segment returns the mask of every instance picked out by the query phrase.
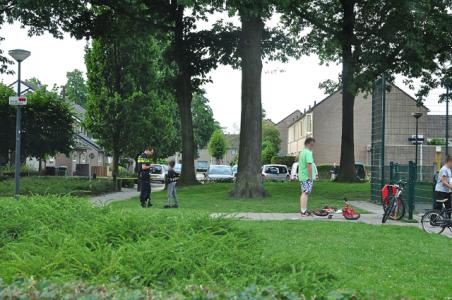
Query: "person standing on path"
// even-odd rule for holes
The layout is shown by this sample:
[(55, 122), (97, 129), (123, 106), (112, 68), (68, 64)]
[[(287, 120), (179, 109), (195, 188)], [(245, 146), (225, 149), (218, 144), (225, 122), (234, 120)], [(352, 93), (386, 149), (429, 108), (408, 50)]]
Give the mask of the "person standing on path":
[(437, 182), (435, 186), (435, 209), (443, 209), (442, 204), (444, 204), (446, 208), (450, 209), (452, 207), (451, 203), (452, 181), (452, 175), (451, 171), (452, 167), (452, 157), (448, 156), (446, 159), (446, 162), (439, 172)]
[(140, 202), (142, 207), (145, 208), (151, 206), (150, 198), (151, 192), (150, 173), (152, 160), (152, 156), (154, 153), (154, 149), (149, 146), (145, 148), (143, 153), (139, 156), (137, 161), (138, 165), (138, 177), (140, 188)]
[(313, 184), (316, 174), (313, 173), (315, 166), (313, 156), (313, 151), (315, 143), (315, 138), (309, 137), (304, 142), (305, 148), (299, 153), (299, 178), (301, 190), (300, 203), (300, 213), (302, 217), (308, 216), (310, 215), (307, 210), (308, 198), (311, 192), (312, 192)]
[[(166, 208), (177, 208), (179, 207), (179, 203), (176, 192), (176, 184), (177, 178), (176, 173), (174, 169), (175, 165), (175, 162), (176, 161), (172, 160), (169, 162), (169, 166), (167, 175), (166, 179), (168, 195), (168, 204), (163, 207)], [(173, 199), (174, 199), (174, 203), (173, 205), (171, 204)]]

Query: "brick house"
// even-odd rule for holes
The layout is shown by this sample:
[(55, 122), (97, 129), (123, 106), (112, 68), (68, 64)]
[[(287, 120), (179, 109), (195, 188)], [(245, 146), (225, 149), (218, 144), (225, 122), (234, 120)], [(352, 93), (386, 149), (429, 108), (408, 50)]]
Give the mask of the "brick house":
[[(404, 164), (415, 158), (415, 146), (407, 139), (415, 134), (415, 119), (410, 115), (414, 112), (422, 112), (423, 116), (419, 120), (419, 135), (423, 135), (426, 140), (443, 135), (444, 128), (439, 123), (444, 117), (440, 116), (428, 115), (428, 109), (424, 106), (418, 107), (416, 100), (398, 87), (392, 83), (390, 90), (386, 93), (385, 148), (385, 163), (392, 161)], [(289, 155), (297, 156), (304, 146), (304, 140), (312, 135), (316, 140), (315, 158), (318, 165), (331, 164), (340, 160), (342, 101), (342, 94), (339, 90), (305, 110), (300, 118), (291, 124), (288, 128), (287, 146)], [(354, 123), (355, 161), (370, 165), (371, 156), (372, 116), (372, 96), (361, 93), (356, 96), (354, 111)], [(419, 164), (431, 166), (435, 160), (435, 146), (422, 145), (422, 160)]]

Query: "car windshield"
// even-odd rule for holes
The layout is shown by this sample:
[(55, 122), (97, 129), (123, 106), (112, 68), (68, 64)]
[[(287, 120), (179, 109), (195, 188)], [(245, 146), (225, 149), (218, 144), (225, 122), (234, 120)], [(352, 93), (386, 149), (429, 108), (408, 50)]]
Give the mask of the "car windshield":
[(232, 172), (231, 167), (225, 166), (211, 166), (209, 169), (209, 175), (232, 175)]
[(266, 166), (264, 170), (265, 173), (272, 174), (283, 174), (287, 173), (287, 168), (284, 166)]
[(198, 161), (197, 164), (197, 168), (202, 169), (207, 169), (208, 167), (208, 162), (206, 161)]
[(151, 174), (162, 174), (163, 170), (163, 167), (160, 165), (153, 165), (150, 171)]

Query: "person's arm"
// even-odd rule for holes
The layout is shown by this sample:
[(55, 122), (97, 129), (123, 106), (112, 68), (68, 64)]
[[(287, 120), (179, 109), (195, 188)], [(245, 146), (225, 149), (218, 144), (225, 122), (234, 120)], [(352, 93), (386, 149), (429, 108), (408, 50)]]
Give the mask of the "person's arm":
[(312, 181), (313, 177), (312, 179), (312, 163), (307, 163), (307, 167), (309, 179), (310, 180)]
[(441, 178), (441, 181), (443, 185), (444, 186), (450, 189), (452, 189), (452, 185), (448, 182), (447, 178), (444, 174)]

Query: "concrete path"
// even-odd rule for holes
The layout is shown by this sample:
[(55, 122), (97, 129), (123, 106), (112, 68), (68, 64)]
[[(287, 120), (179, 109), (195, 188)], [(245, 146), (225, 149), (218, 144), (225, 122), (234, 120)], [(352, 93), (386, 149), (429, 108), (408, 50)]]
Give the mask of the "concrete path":
[[(105, 206), (109, 204), (114, 202), (127, 200), (139, 196), (139, 193), (136, 188), (132, 189), (133, 188), (122, 188), (121, 192), (116, 192), (102, 195), (93, 197), (92, 196), (91, 200), (94, 206)], [(160, 191), (164, 189), (164, 185), (160, 184), (152, 184), (151, 187), (151, 191), (154, 192)]]

